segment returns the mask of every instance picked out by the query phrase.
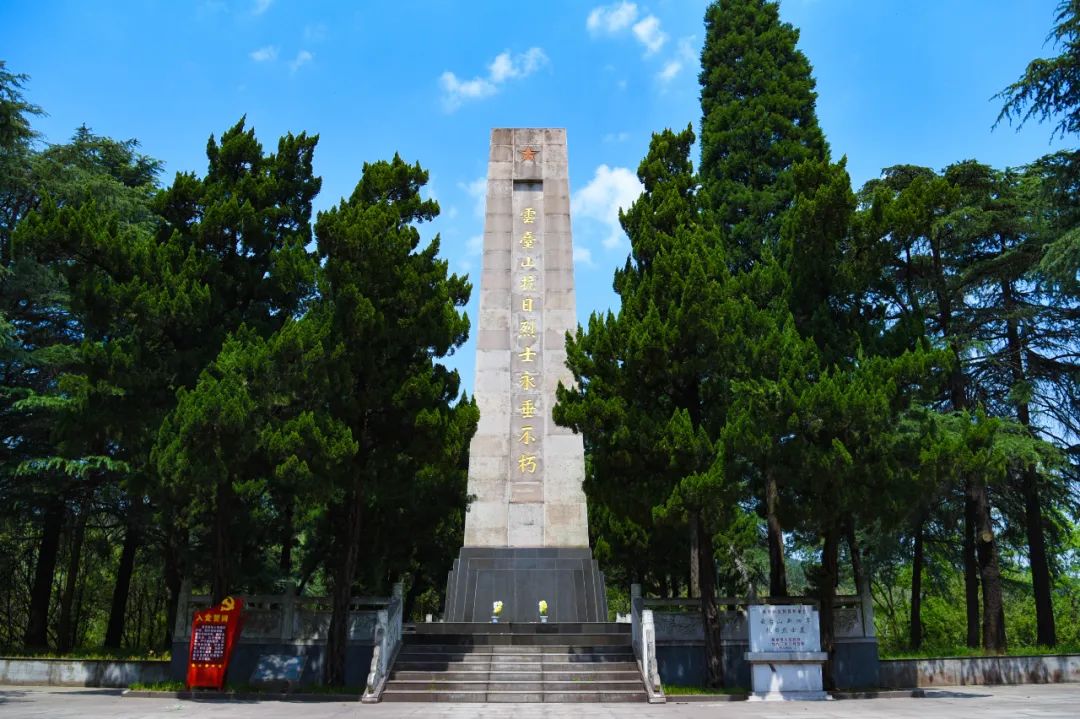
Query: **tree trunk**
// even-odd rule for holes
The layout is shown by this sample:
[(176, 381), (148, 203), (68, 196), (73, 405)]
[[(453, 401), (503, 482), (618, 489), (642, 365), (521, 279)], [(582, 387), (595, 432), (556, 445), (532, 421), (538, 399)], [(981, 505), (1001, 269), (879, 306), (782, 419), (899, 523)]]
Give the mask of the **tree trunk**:
[(821, 650), (827, 653), (828, 657), (822, 671), (825, 688), (829, 690), (835, 689), (834, 667), (835, 631), (834, 611), (836, 586), (838, 579), (838, 563), (839, 533), (835, 527), (830, 527), (825, 532), (822, 553), (822, 570), (820, 606), (820, 628)]
[(358, 485), (348, 500), (345, 531), (340, 535), (344, 544), (337, 551), (339, 562), (334, 572), (333, 582), (331, 619), (327, 635), (326, 660), (324, 671), (325, 683), (329, 686), (344, 686), (348, 624), (348, 616), (352, 585), (359, 556), (362, 533), (361, 506), (362, 497)]
[(924, 524), (921, 518), (916, 525), (914, 533), (914, 550), (912, 568), (911, 599), (910, 604), (910, 632), (909, 645), (912, 651), (918, 651), (921, 647), (921, 643), (923, 636), (923, 630), (921, 618), (921, 590), (924, 556)]
[(170, 518), (165, 531), (165, 537), (163, 551), (163, 570), (165, 586), (168, 593), (166, 612), (166, 622), (164, 642), (166, 647), (171, 649), (179, 601), (183, 580), (181, 562), (181, 553), (182, 549), (181, 532)]
[(700, 581), (700, 544), (698, 523), (692, 519), (688, 522), (690, 539), (690, 574), (687, 591), (688, 598), (696, 598), (701, 596), (699, 589)]
[(1041, 507), (1038, 490), (1039, 475), (1033, 467), (1024, 472), (1023, 483), (1026, 527), (1029, 550), (1029, 561), (1032, 574), (1033, 594), (1035, 602), (1037, 629), (1037, 643), (1043, 646), (1052, 647), (1056, 645), (1056, 629), (1052, 598), (1052, 585), (1048, 565)]
[(854, 585), (857, 594), (862, 592), (864, 576), (861, 557), (856, 537), (853, 520), (849, 517), (845, 524), (845, 538), (849, 551)]
[[(1056, 645), (1056, 629), (1052, 598), (1052, 588), (1049, 571), (1038, 483), (1039, 477), (1035, 469), (1031, 466), (1022, 473), (1022, 490), (1025, 508), (1025, 526), (1028, 543), (1028, 557), (1032, 575), (1032, 588), (1036, 612), (1037, 644), (1051, 647)], [(1027, 379), (1023, 359), (1026, 348), (1021, 337), (1015, 311), (1016, 305), (1013, 287), (1010, 280), (1003, 280), (1001, 284), (1003, 302), (1006, 318), (1007, 355), (1014, 385), (1019, 386), (1027, 383)], [(1016, 408), (1018, 421), (1031, 431), (1030, 405), (1025, 401), (1019, 401)], [(1002, 249), (1003, 253), (1008, 250), (1004, 243)]]
[(970, 478), (965, 488), (962, 554), (964, 569), (966, 617), (966, 638), (968, 647), (977, 649), (980, 645), (980, 628), (979, 583), (975, 544), (976, 520), (975, 503), (971, 496)]
[(1003, 654), (1007, 647), (1003, 613), (1002, 585), (987, 491), (985, 484), (977, 481), (969, 481), (969, 489), (975, 509), (976, 527), (976, 546), (982, 589), (983, 605), (982, 639), (984, 650)]
[(294, 533), (294, 509), (295, 501), (291, 496), (286, 500), (286, 504), (283, 516), (283, 524), (281, 542), (281, 551), (279, 563), (279, 569), (283, 578), (290, 578), (292, 571), (292, 552), (295, 540)]
[(706, 679), (708, 686), (716, 688), (724, 687), (725, 675), (720, 614), (716, 601), (716, 576), (712, 538), (705, 524), (700, 512), (692, 512), (690, 522), (696, 525), (699, 544), (698, 566), (699, 592), (701, 599), (701, 609), (705, 638), (706, 662)]
[(777, 482), (772, 468), (767, 466), (765, 473), (766, 512), (770, 583), (769, 590), (769, 597), (788, 597), (784, 553), (783, 532), (778, 516), (779, 495)]
[(232, 518), (232, 490), (231, 481), (227, 478), (217, 482), (214, 512), (214, 540), (211, 588), (211, 601), (215, 605), (221, 602), (231, 592), (231, 567), (232, 563), (231, 548), (230, 522)]
[(136, 509), (133, 505), (129, 510), (127, 525), (125, 529), (125, 537), (113, 591), (109, 618), (104, 643), (104, 647), (118, 649), (122, 646), (126, 611), (136, 555), (139, 543), (141, 539)]
[(39, 650), (48, 648), (48, 622), (52, 593), (52, 584), (56, 565), (65, 510), (64, 504), (59, 498), (55, 498), (46, 506), (42, 527), (42, 536), (37, 559), (34, 579), (30, 596), (29, 623), (24, 638), (25, 648)]
[(84, 542), (87, 517), (87, 511), (81, 507), (74, 519), (64, 589), (61, 596), (60, 611), (57, 633), (57, 650), (61, 653), (66, 653), (74, 647), (75, 639), (75, 627), (73, 621), (74, 598), (76, 593), (81, 562), (82, 548)]

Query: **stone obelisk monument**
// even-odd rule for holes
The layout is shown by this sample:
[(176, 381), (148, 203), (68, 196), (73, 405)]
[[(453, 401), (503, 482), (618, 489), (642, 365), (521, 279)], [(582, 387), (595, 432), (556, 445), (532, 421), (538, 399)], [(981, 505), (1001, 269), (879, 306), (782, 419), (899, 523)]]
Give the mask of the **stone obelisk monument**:
[(569, 385), (573, 379), (565, 365), (565, 333), (576, 328), (566, 135), (565, 129), (493, 129), (488, 168), (475, 390), (481, 419), (470, 449), (468, 492), (473, 499), (466, 515), (464, 546), (448, 580), (446, 621), (489, 622), (493, 601), (503, 601), (503, 621), (537, 622), (537, 602), (547, 601), (552, 622), (607, 621), (604, 583), (589, 550), (586, 503), (583, 491), (584, 459), (582, 437), (554, 423), (551, 414), (559, 381)]

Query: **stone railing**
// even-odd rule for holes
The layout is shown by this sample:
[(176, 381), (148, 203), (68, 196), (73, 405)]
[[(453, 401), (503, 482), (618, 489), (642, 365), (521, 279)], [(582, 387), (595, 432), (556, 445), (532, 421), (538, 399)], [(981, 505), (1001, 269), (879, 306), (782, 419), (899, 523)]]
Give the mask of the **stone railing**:
[[(657, 627), (662, 637), (677, 640), (704, 641), (700, 617), (700, 598), (673, 598), (665, 599), (649, 598), (642, 600), (643, 606), (655, 610)], [(819, 605), (816, 599), (804, 597), (755, 598), (717, 597), (716, 602), (720, 609), (721, 631), (723, 640), (748, 642), (748, 629), (746, 623), (746, 607), (752, 604), (768, 604), (773, 605), (796, 604)], [(836, 597), (834, 601), (834, 623), (837, 639), (863, 638), (875, 636), (872, 605), (867, 596), (847, 595)]]
[[(240, 638), (240, 643), (311, 642), (325, 641), (329, 627), (332, 607), (330, 597), (299, 597), (291, 592), (280, 595), (241, 595), (244, 600), (244, 623)], [(374, 636), (380, 612), (385, 611), (393, 602), (393, 597), (354, 597), (350, 601), (347, 632), (348, 641), (370, 642)], [(207, 595), (189, 595), (187, 591), (181, 591), (174, 633), (174, 641), (186, 641), (190, 636), (192, 621), (195, 611), (211, 607), (211, 598)]]
[[(653, 610), (656, 650), (655, 655), (660, 675), (665, 683), (683, 685), (696, 685), (704, 683), (706, 676), (705, 637), (699, 598), (640, 598), (632, 599), (640, 604), (635, 619), (646, 609)], [(857, 688), (877, 685), (878, 661), (872, 602), (867, 590), (861, 594), (835, 597), (833, 614), (836, 642), (833, 675), (840, 688)], [(728, 685), (748, 687), (750, 683), (750, 667), (743, 656), (749, 644), (749, 628), (747, 622), (747, 606), (761, 604), (801, 604), (818, 606), (817, 600), (807, 597), (768, 598), (763, 597), (718, 597), (716, 601), (719, 611), (722, 651), (725, 679)]]
[(653, 611), (645, 608), (645, 603), (641, 595), (641, 585), (634, 584), (631, 588), (631, 608), (632, 642), (634, 652), (649, 699), (649, 703), (665, 703), (666, 699), (663, 692), (656, 659), (656, 632)]
[(361, 700), (366, 703), (373, 703), (379, 701), (392, 666), (402, 642), (403, 585), (399, 582), (393, 586), (393, 593), (386, 608), (377, 611), (377, 622), (374, 634), (374, 646), (372, 659), (364, 693)]

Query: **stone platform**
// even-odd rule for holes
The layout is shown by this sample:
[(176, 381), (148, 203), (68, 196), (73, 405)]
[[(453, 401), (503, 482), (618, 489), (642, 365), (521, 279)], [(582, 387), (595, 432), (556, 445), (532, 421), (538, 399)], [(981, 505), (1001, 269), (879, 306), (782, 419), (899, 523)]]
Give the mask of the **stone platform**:
[(603, 577), (588, 547), (555, 548), (485, 547), (463, 547), (448, 577), (445, 618), (447, 622), (490, 622), (494, 601), (503, 601), (503, 611), (499, 621), (517, 623), (539, 622), (538, 602), (544, 600), (549, 604), (549, 622), (607, 622), (607, 604)]

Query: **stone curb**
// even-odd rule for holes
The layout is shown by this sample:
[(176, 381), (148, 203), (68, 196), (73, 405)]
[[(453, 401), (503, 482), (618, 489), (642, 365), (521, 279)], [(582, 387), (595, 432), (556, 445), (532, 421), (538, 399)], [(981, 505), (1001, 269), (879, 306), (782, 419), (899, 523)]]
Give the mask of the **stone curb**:
[(666, 702), (670, 704), (685, 703), (714, 702), (724, 702), (745, 701), (749, 698), (747, 694), (681, 694), (675, 695), (665, 694)]
[[(909, 698), (924, 698), (931, 694), (924, 689), (910, 689), (906, 690), (876, 690), (854, 691), (836, 691), (830, 693), (834, 700), (872, 699)], [(683, 703), (747, 701), (749, 694), (695, 694), (681, 695), (666, 695), (667, 703)]]
[(230, 701), (228, 700), (256, 701), (260, 700), (269, 701), (317, 702), (351, 702), (360, 703), (361, 695), (353, 694), (276, 693), (211, 691), (162, 691), (140, 690), (126, 690), (122, 692), (122, 697), (139, 698), (165, 698), (191, 700)]

